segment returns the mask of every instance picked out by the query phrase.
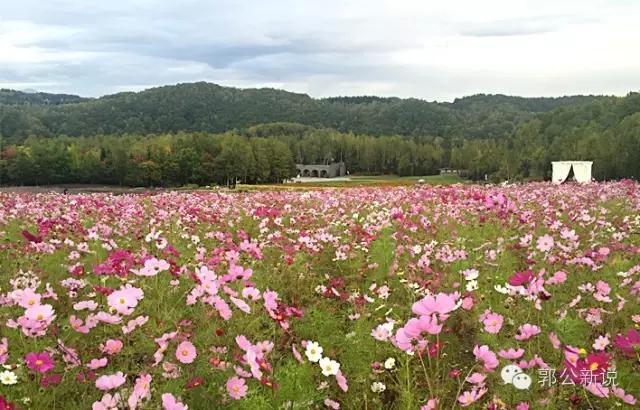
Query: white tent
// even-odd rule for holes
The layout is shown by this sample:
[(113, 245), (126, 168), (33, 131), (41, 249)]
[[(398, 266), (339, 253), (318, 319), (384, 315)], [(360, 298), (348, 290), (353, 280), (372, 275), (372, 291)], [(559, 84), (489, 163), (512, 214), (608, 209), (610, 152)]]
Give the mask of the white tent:
[(572, 168), (576, 181), (582, 183), (588, 183), (592, 181), (591, 172), (593, 161), (556, 161), (552, 163), (552, 182), (558, 184), (564, 182), (568, 177)]

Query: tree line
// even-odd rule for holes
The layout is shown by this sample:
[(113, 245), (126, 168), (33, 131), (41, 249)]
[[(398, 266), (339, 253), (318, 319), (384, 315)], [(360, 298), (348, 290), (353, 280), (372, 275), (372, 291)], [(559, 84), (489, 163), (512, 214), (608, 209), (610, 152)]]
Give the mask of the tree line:
[[(216, 92), (242, 96), (243, 106), (247, 103), (245, 92), (256, 93), (256, 105), (246, 111), (229, 110), (229, 118), (204, 106), (177, 127), (170, 116), (162, 120), (173, 126), (161, 127), (162, 132), (135, 132), (93, 133), (80, 137), (52, 134), (48, 121), (56, 127), (87, 126), (73, 117), (42, 117), (40, 124), (44, 129), (31, 128), (20, 120), (7, 122), (2, 113), (34, 113), (21, 105), (0, 105), (0, 176), (0, 184), (23, 185), (71, 183), (92, 183), (140, 186), (166, 186), (228, 184), (238, 180), (248, 183), (278, 182), (296, 175), (295, 163), (316, 164), (344, 161), (351, 174), (395, 174), (403, 176), (436, 174), (442, 166), (463, 169), (471, 179), (511, 180), (549, 179), (552, 160), (594, 160), (593, 175), (598, 179), (638, 178), (640, 174), (640, 93), (631, 93), (624, 97), (566, 97), (555, 99), (530, 99), (515, 97), (477, 95), (458, 100), (448, 105), (438, 104), (438, 110), (464, 111), (464, 118), (444, 126), (439, 132), (419, 133), (408, 124), (427, 124), (430, 117), (422, 118), (416, 111), (399, 109), (421, 101), (373, 97), (333, 98), (321, 103), (351, 107), (353, 113), (380, 110), (381, 118), (389, 120), (390, 124), (376, 128), (384, 120), (368, 115), (352, 117), (346, 131), (338, 127), (327, 127), (293, 122), (273, 122), (217, 132), (188, 129), (207, 125), (199, 114), (222, 115), (211, 123), (227, 122), (230, 128), (243, 115), (248, 118), (264, 107), (265, 90), (238, 90), (219, 87)], [(158, 92), (167, 93), (167, 100), (174, 104), (176, 89), (184, 93), (185, 106), (196, 104), (198, 96), (185, 90), (203, 88), (197, 84), (186, 87), (161, 87)], [(92, 124), (109, 129), (113, 112), (123, 112), (120, 108), (103, 107), (90, 117)], [(287, 92), (273, 90), (273, 102), (278, 102), (283, 95), (290, 105), (297, 98), (301, 106), (282, 115), (303, 109), (310, 98), (299, 94), (292, 100)], [(71, 110), (86, 106), (88, 102), (58, 103), (55, 107)], [(101, 105), (113, 97), (115, 106), (120, 106), (123, 95), (99, 98)], [(144, 111), (138, 104), (139, 94), (133, 94), (131, 105)], [(384, 110), (396, 112), (404, 120), (384, 115)], [(349, 130), (352, 125), (355, 130), (372, 129), (371, 133)], [(15, 130), (27, 132), (17, 139)], [(164, 113), (167, 102), (156, 110)], [(26, 107), (30, 109), (40, 107), (35, 103)], [(52, 109), (51, 105), (42, 105), (44, 110)], [(275, 112), (272, 106), (265, 115)]]

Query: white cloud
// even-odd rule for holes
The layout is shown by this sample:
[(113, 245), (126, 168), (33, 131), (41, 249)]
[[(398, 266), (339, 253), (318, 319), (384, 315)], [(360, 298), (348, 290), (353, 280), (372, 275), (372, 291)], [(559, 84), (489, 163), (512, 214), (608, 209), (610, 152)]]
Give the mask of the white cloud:
[(4, 5), (0, 25), (0, 82), (4, 87), (27, 88), (74, 93), (91, 96), (170, 83), (206, 80), (233, 86), (270, 86), (318, 96), (370, 94), (444, 100), (480, 92), (522, 95), (621, 94), (640, 89), (640, 57), (635, 43), (640, 36), (640, 6), (637, 2), (593, 0), (543, 1), (506, 0), (466, 1), (381, 0), (267, 1), (256, 0), (220, 1), (192, 0), (183, 1), (117, 0), (87, 3), (79, 0), (24, 0)]

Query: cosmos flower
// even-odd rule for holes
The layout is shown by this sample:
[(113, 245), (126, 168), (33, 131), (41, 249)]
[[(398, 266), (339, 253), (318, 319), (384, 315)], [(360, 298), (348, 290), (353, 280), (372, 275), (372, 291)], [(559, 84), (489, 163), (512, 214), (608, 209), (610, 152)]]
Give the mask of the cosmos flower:
[(226, 388), (229, 395), (233, 400), (238, 400), (246, 396), (248, 390), (248, 386), (246, 384), (244, 379), (235, 376), (228, 379), (226, 383)]
[(16, 374), (13, 372), (8, 370), (4, 370), (6, 371), (0, 372), (0, 382), (4, 385), (12, 385), (16, 384), (18, 380)]
[(518, 332), (514, 339), (521, 341), (527, 340), (542, 332), (538, 326), (529, 324), (524, 324), (518, 328)]
[(109, 375), (104, 375), (98, 378), (95, 383), (97, 389), (105, 391), (115, 389), (119, 387), (124, 384), (126, 380), (126, 376), (119, 370), (117, 373)]
[(37, 352), (30, 352), (25, 356), (25, 360), (28, 368), (35, 371), (39, 373), (45, 373), (54, 368), (55, 365), (49, 353), (45, 352), (35, 353)]
[(316, 342), (312, 341), (307, 341), (306, 347), (305, 350), (305, 354), (309, 361), (314, 362), (314, 363), (319, 361), (322, 357), (323, 348)]
[(384, 383), (380, 382), (373, 382), (370, 387), (372, 392), (377, 393), (381, 393), (385, 391), (386, 390), (386, 386)]
[(165, 410), (187, 410), (188, 406), (180, 402), (170, 393), (163, 393), (161, 397), (163, 408)]
[(178, 346), (176, 350), (176, 357), (178, 361), (184, 364), (188, 364), (193, 362), (197, 356), (197, 352), (195, 346), (191, 342), (187, 341), (182, 341)]
[(325, 376), (335, 376), (338, 372), (340, 368), (340, 364), (336, 361), (326, 357), (324, 357), (319, 360), (319, 364), (322, 370), (322, 374)]

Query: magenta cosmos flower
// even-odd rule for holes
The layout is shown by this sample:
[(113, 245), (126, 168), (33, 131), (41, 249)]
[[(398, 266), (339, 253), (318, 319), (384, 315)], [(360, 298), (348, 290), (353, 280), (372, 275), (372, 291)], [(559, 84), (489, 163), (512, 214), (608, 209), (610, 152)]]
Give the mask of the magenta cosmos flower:
[(238, 400), (244, 397), (247, 393), (248, 388), (246, 384), (244, 379), (243, 379), (236, 376), (229, 378), (226, 384), (227, 391), (232, 399)]
[(31, 352), (25, 356), (25, 360), (28, 368), (35, 371), (39, 373), (45, 373), (54, 368), (55, 365), (49, 354), (50, 353), (43, 352), (39, 353)]
[(176, 356), (177, 360), (184, 364), (188, 364), (193, 362), (197, 356), (197, 352), (195, 346), (191, 342), (187, 341), (182, 341), (178, 346), (176, 352)]

